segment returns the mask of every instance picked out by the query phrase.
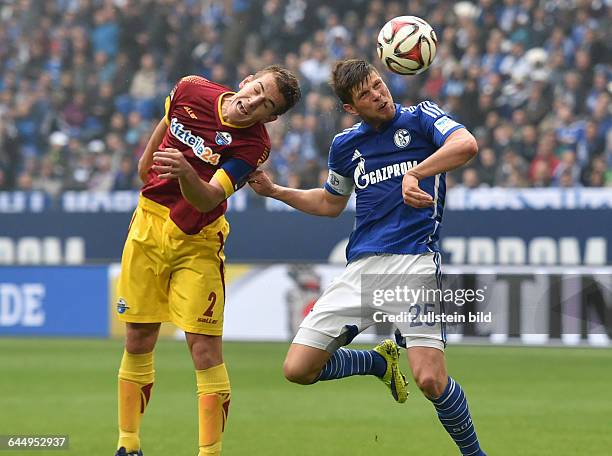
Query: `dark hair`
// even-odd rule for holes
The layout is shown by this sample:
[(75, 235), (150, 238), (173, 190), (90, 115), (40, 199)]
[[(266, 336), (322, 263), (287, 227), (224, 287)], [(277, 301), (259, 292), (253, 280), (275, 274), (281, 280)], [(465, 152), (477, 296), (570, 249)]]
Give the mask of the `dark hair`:
[(277, 107), (273, 115), (281, 115), (285, 113), (295, 105), (301, 99), (301, 92), (297, 78), (288, 70), (277, 65), (271, 65), (259, 71), (254, 75), (254, 79), (257, 79), (267, 73), (272, 73), (274, 76), (276, 84), (285, 101), (284, 105)]
[(355, 89), (359, 89), (362, 85), (366, 83), (370, 77), (372, 72), (379, 74), (374, 66), (366, 61), (361, 59), (349, 59), (337, 62), (332, 71), (332, 81), (330, 84), (338, 97), (344, 104), (349, 104), (353, 103), (353, 96)]

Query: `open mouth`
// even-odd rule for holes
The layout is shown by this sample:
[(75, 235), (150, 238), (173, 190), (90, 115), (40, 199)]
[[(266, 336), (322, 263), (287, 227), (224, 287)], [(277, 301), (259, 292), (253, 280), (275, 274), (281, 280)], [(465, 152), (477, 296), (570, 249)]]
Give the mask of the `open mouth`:
[(382, 111), (387, 107), (388, 103), (389, 102), (385, 102), (377, 109), (380, 111)]
[(240, 113), (244, 115), (248, 115), (248, 113), (246, 109), (241, 101), (238, 101), (237, 106), (238, 109)]

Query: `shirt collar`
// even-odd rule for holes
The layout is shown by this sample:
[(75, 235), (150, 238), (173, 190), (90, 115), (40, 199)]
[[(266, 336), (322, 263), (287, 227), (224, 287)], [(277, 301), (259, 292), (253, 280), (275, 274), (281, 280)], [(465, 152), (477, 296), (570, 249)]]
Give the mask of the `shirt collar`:
[(222, 104), (223, 100), (226, 96), (230, 96), (235, 94), (237, 92), (223, 92), (218, 96), (217, 101), (217, 117), (218, 125), (239, 129), (247, 128), (253, 125), (242, 126), (238, 126), (224, 120), (222, 113)]

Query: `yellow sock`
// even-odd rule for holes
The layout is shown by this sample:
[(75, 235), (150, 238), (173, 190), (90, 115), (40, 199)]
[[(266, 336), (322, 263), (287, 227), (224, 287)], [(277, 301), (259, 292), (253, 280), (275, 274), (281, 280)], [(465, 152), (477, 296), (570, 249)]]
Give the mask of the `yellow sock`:
[(153, 353), (141, 354), (131, 354), (124, 350), (118, 377), (118, 406), (119, 438), (117, 448), (125, 447), (128, 452), (140, 450), (140, 439), (139, 434), (141, 418), (149, 401), (154, 380)]
[(225, 364), (221, 364), (205, 370), (196, 370), (197, 389), (198, 395), (199, 423), (199, 456), (218, 456), (221, 454), (222, 442), (222, 435), (228, 415), (231, 394), (230, 383)]

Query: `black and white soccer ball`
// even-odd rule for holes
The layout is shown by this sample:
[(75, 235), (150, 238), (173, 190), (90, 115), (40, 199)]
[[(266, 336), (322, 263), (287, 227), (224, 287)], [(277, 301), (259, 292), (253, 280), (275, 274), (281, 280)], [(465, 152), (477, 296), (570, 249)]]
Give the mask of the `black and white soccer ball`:
[(379, 32), (377, 46), (378, 54), (384, 65), (392, 72), (403, 75), (414, 75), (424, 72), (431, 64), (436, 56), (437, 36), (431, 26), (424, 20), (415, 16), (399, 16), (386, 23)]

